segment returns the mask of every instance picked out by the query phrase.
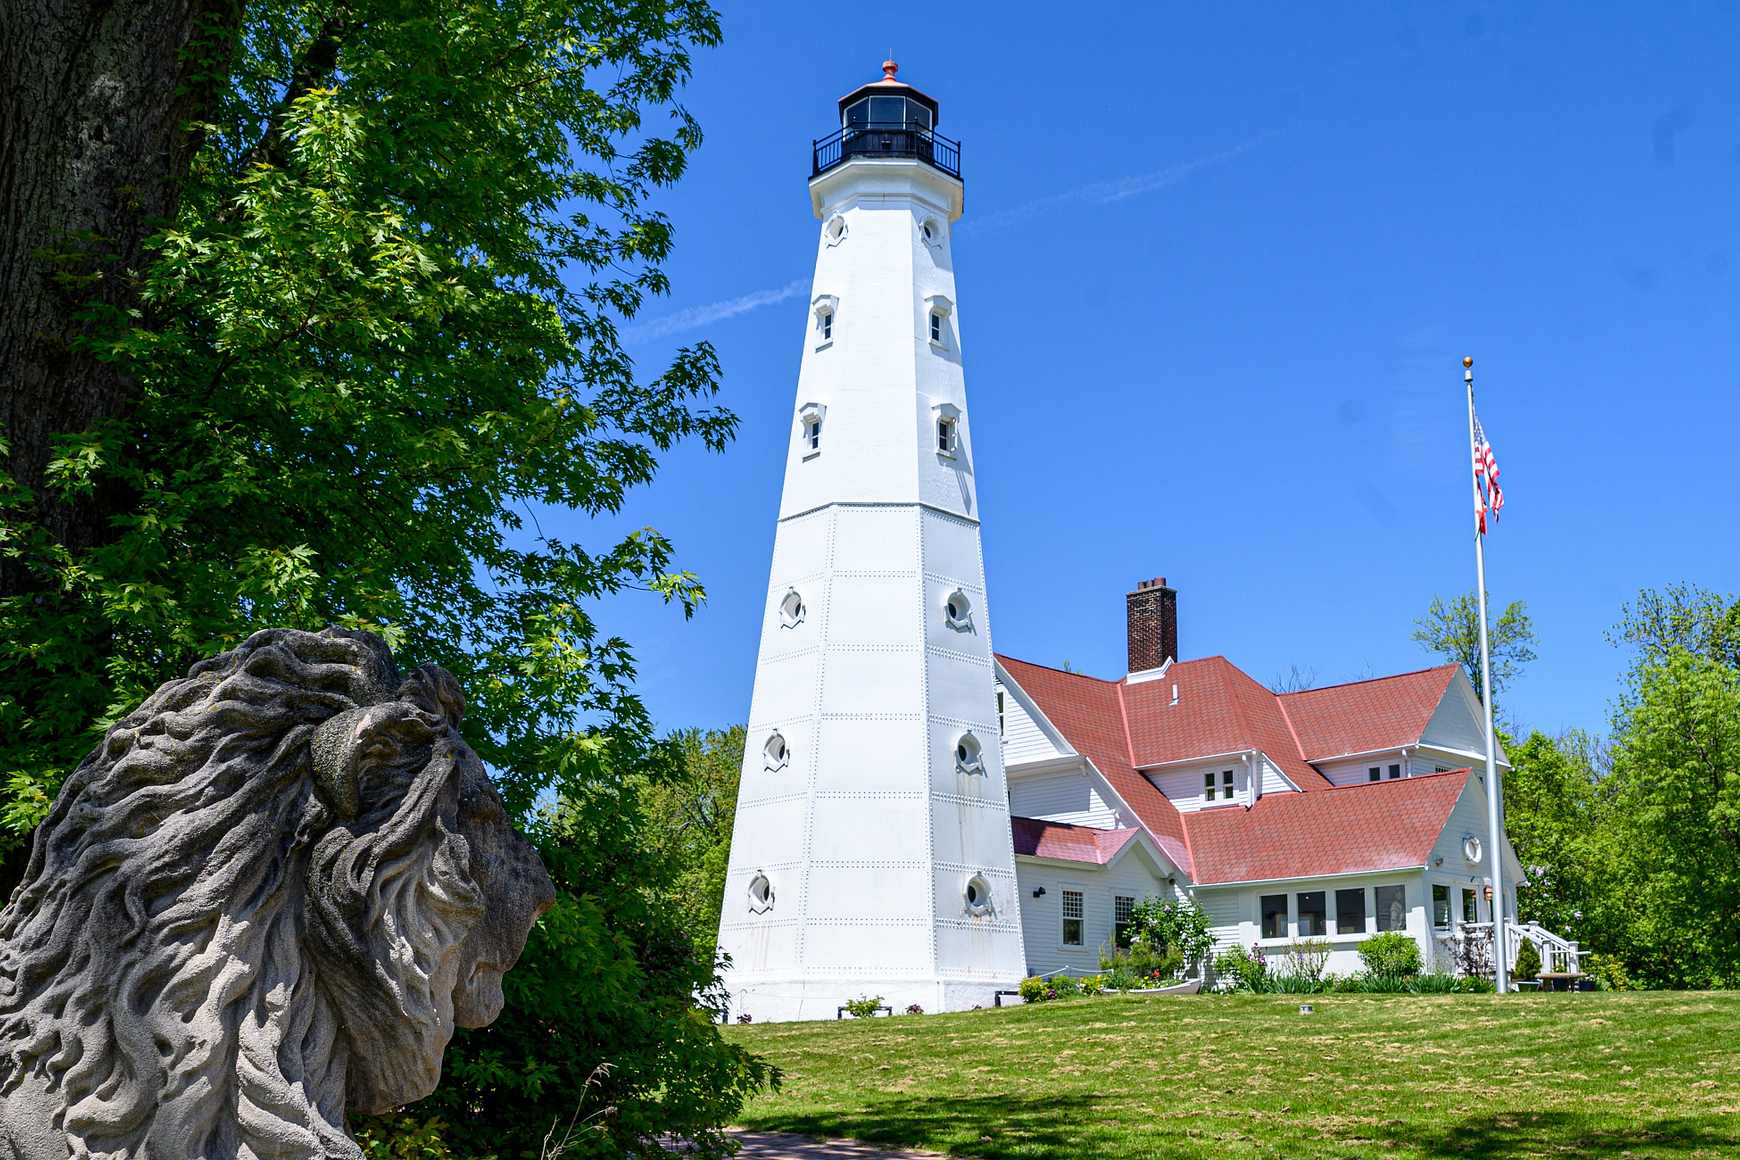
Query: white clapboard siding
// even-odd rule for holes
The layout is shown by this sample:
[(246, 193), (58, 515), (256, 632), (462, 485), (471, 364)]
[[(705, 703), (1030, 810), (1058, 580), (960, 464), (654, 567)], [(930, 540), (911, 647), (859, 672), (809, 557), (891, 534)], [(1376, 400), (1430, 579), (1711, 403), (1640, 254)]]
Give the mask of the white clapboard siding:
[(1481, 710), (1464, 677), (1459, 674), (1450, 681), (1443, 697), (1424, 730), (1421, 740), (1423, 745), (1483, 753), (1485, 748), (1484, 729), (1480, 718)]
[[(1079, 869), (1017, 859), (1017, 874), (1027, 972), (1031, 974), (1050, 974), (1064, 969), (1077, 976), (1098, 973), (1100, 949), (1111, 947), (1114, 936), (1114, 897), (1121, 895), (1140, 901), (1146, 897), (1176, 897), (1176, 891), (1157, 875), (1146, 856), (1129, 849), (1110, 869), (1085, 864)], [(1065, 946), (1062, 942), (1061, 894), (1066, 889), (1083, 893), (1084, 936), (1082, 946)], [(1036, 899), (1033, 892), (1041, 887), (1046, 892)]]
[(1002, 739), (1005, 768), (1068, 755), (1069, 751), (1058, 748), (1035, 719), (1025, 709), (1018, 698), (998, 682), (997, 689), (1002, 708)]
[(1409, 776), (1410, 766), (1398, 750), (1349, 760), (1318, 763), (1316, 767), (1332, 784), (1339, 786), (1369, 783), (1369, 769), (1376, 766), (1380, 771), (1380, 780), (1389, 780), (1390, 765), (1399, 766), (1403, 777)]
[(1097, 778), (1085, 772), (1067, 771), (1023, 775), (1018, 769), (1009, 772), (1010, 813), (1015, 816), (1103, 828), (1114, 828), (1119, 824), (1114, 808), (1102, 794)]
[(1290, 782), (1275, 763), (1264, 756), (1261, 761), (1261, 792), (1265, 794), (1283, 792), (1297, 792), (1298, 788)]
[[(1192, 812), (1198, 809), (1250, 804), (1248, 766), (1241, 757), (1213, 765), (1178, 770), (1144, 771), (1150, 782), (1156, 786), (1180, 812)], [(1234, 770), (1235, 797), (1230, 801), (1224, 798), (1221, 791), (1223, 772), (1228, 769)], [(1216, 796), (1212, 803), (1204, 798), (1204, 775), (1212, 772), (1216, 779)]]

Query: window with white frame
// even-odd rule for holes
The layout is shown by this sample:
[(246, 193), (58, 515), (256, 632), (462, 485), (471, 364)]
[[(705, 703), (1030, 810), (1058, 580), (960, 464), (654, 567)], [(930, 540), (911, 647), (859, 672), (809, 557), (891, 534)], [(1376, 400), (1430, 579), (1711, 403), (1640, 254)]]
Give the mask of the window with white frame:
[(929, 337), (931, 342), (941, 343), (943, 338), (942, 331), (943, 316), (933, 310), (929, 315)]
[(1130, 946), (1134, 932), (1133, 910), (1136, 899), (1132, 896), (1114, 896), (1114, 939), (1117, 947), (1126, 948)]
[(1350, 888), (1335, 890), (1336, 920), (1336, 934), (1363, 934), (1366, 930), (1365, 893), (1364, 888)]
[(1288, 917), (1288, 896), (1284, 894), (1261, 896), (1260, 900), (1261, 914), (1261, 938), (1280, 938), (1287, 937)]
[(1368, 781), (1373, 782), (1379, 781), (1382, 777), (1382, 772), (1381, 767), (1374, 766), (1368, 769)]
[(799, 430), (800, 450), (803, 458), (807, 459), (819, 454), (826, 409), (824, 405), (812, 402), (804, 404), (799, 410)]
[(1204, 801), (1215, 801), (1218, 787), (1222, 800), (1233, 800), (1235, 796), (1234, 771), (1229, 769), (1220, 772), (1218, 776), (1213, 772), (1204, 773)]
[(831, 340), (832, 334), (834, 312), (830, 309), (819, 312), (818, 321), (823, 341)]
[(939, 453), (952, 455), (956, 446), (956, 418), (945, 415), (938, 418), (937, 423), (937, 449)]
[(1389, 779), (1399, 779), (1402, 775), (1402, 766), (1399, 764), (1390, 764), (1388, 767), (1388, 775)]
[(1452, 915), (1449, 886), (1435, 883), (1432, 887), (1433, 927), (1439, 930), (1450, 930)]
[(940, 350), (947, 350), (947, 321), (952, 312), (952, 301), (944, 295), (934, 294), (926, 297), (927, 313), (925, 325), (929, 342)]
[(1084, 941), (1084, 911), (1083, 892), (1065, 889), (1061, 893), (1062, 929), (1062, 943), (1067, 946), (1082, 946)]
[(1376, 928), (1378, 932), (1405, 931), (1407, 926), (1406, 892), (1404, 885), (1375, 886), (1376, 918)]
[(815, 318), (815, 324), (819, 344), (824, 345), (832, 341), (839, 299), (830, 293), (816, 296), (812, 303), (812, 308)]

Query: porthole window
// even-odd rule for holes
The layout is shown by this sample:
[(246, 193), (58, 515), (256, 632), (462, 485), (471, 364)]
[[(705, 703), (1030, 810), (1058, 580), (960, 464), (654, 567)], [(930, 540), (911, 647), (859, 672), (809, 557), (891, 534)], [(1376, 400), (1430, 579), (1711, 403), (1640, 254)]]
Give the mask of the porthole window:
[(804, 621), (806, 610), (805, 605), (801, 596), (795, 589), (790, 589), (779, 604), (779, 612), (782, 628), (793, 628)]
[(984, 773), (981, 743), (971, 732), (962, 735), (957, 741), (954, 752), (957, 771), (976, 775)]
[(933, 215), (925, 218), (920, 225), (920, 231), (921, 239), (928, 245), (940, 247), (947, 236), (947, 228), (941, 218)]
[(849, 230), (846, 220), (842, 215), (836, 213), (830, 217), (824, 225), (824, 236), (828, 245), (837, 245), (847, 237)]
[(975, 874), (967, 880), (963, 893), (963, 897), (968, 912), (976, 916), (988, 915), (992, 910), (992, 896), (990, 884), (982, 874)]
[(956, 589), (945, 598), (944, 605), (945, 619), (949, 628), (959, 631), (967, 631), (971, 629), (972, 602), (963, 591)]
[(774, 892), (770, 879), (763, 873), (758, 872), (750, 880), (747, 890), (748, 909), (752, 913), (763, 913), (772, 909), (774, 902)]
[(780, 771), (788, 765), (790, 754), (787, 742), (783, 735), (776, 731), (767, 740), (764, 745), (764, 767), (770, 771)]
[(1463, 843), (1463, 851), (1465, 858), (1468, 862), (1477, 864), (1481, 861), (1483, 854), (1482, 843), (1478, 837), (1466, 837)]

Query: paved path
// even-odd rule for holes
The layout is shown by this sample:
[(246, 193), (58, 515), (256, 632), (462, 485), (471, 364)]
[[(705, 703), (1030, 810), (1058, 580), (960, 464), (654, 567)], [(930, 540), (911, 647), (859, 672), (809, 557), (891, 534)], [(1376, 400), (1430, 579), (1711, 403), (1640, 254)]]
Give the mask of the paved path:
[(743, 1132), (732, 1132), (742, 1144), (738, 1160), (934, 1160), (947, 1160), (942, 1153), (907, 1151), (894, 1152), (851, 1141), (838, 1140), (814, 1141), (807, 1137)]

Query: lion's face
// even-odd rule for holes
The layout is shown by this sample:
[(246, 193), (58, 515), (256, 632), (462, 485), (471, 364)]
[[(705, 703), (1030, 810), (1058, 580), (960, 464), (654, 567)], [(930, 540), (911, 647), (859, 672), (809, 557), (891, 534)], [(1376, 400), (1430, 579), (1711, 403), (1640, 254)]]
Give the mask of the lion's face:
[(313, 746), (318, 782), (347, 817), (317, 844), (310, 872), (310, 923), (341, 1024), (353, 1045), (346, 1100), (352, 1111), (379, 1112), (426, 1096), (439, 1080), (441, 1056), (455, 1026), (483, 1026), (494, 1020), (504, 1004), (500, 978), (517, 960), (534, 921), (554, 903), (553, 887), (533, 849), (513, 828), (481, 760), (456, 732), (464, 702), (451, 676), (428, 665), (407, 677), (394, 700), (340, 715), (320, 728)]
[(502, 1010), (501, 976), (517, 960), (535, 918), (553, 904), (553, 886), (533, 850), (512, 828), (480, 759), (458, 734), (464, 699), (450, 674), (429, 665), (401, 679), (383, 642), (368, 634), (330, 628), (321, 634), (269, 629), (160, 688), (70, 775), (36, 838), (26, 880), (0, 915), (0, 1154), (35, 1160), (74, 1155), (361, 1157), (344, 1126), (345, 1111), (380, 1112), (432, 1092), (454, 1025), (483, 1026)]

